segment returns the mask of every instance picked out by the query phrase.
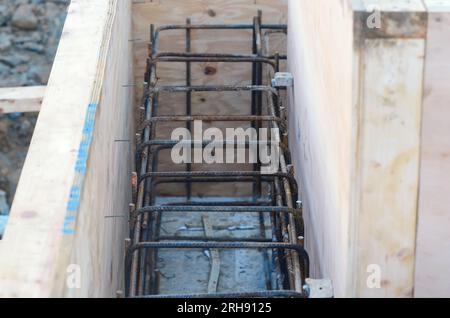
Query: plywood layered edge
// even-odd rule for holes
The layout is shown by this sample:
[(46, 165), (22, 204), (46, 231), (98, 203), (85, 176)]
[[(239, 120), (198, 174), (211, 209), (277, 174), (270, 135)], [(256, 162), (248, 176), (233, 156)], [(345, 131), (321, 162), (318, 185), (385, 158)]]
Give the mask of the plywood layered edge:
[[(440, 81), (435, 75), (439, 67), (441, 79), (448, 75), (442, 38), (447, 28), (442, 11), (448, 12), (449, 1), (290, 1), (289, 66), (295, 77), (295, 88), (291, 93), (291, 110), (290, 140), (297, 167), (297, 177), (301, 180), (306, 222), (306, 243), (312, 258), (313, 276), (332, 278), (336, 297), (414, 297), (418, 281), (428, 286), (428, 293), (436, 289), (433, 282), (420, 277), (437, 267), (446, 268), (445, 256), (439, 255), (444, 247), (449, 214), (444, 195), (446, 189), (446, 134), (441, 134), (445, 124), (435, 120), (446, 110), (446, 81)], [(448, 273), (442, 270), (432, 277), (445, 279), (440, 286), (448, 286)], [(425, 266), (426, 261), (419, 261), (429, 253), (434, 254), (434, 266)], [(440, 135), (443, 142), (433, 149), (433, 132)], [(433, 232), (432, 223), (442, 223), (431, 237), (426, 231)], [(377, 27), (371, 27), (378, 17), (381, 24)], [(417, 236), (417, 223), (423, 232)], [(417, 261), (422, 267), (419, 272), (416, 268)], [(435, 174), (441, 168), (441, 178)], [(440, 106), (440, 111), (429, 109)], [(439, 244), (434, 248), (432, 242)]]
[(130, 144), (119, 142), (115, 140), (130, 140), (133, 128), (130, 113), (133, 89), (122, 87), (132, 79), (130, 36), (131, 32), (130, 1), (112, 0), (91, 1), (85, 0), (73, 0), (68, 11), (68, 15), (36, 128), (11, 210), (11, 214), (4, 238), (0, 247), (0, 297), (10, 297), (113, 296), (114, 292), (122, 286), (122, 272), (123, 252), (120, 248), (124, 238), (127, 217), (123, 217), (130, 199), (125, 185), (130, 175)]

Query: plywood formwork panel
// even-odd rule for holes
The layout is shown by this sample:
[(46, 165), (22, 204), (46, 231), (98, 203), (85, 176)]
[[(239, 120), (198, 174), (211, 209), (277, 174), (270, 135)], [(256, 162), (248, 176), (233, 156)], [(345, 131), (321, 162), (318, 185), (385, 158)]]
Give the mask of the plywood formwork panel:
[[(364, 95), (361, 104), (359, 151), (359, 187), (359, 198), (354, 222), (356, 227), (355, 265), (358, 296), (387, 296), (412, 296), (414, 269), (415, 235), (419, 173), (420, 138), (424, 50), (424, 41), (419, 39), (404, 40), (390, 39), (366, 40), (363, 56), (364, 74), (362, 79)], [(369, 271), (378, 267), (381, 271), (381, 288), (369, 288), (367, 281)]]
[(336, 295), (345, 295), (348, 261), (348, 218), (350, 190), (352, 118), (353, 114), (351, 92), (352, 72), (352, 14), (349, 7), (342, 7), (340, 2), (324, 0), (322, 1), (290, 1), (289, 6), (289, 29), (288, 48), (289, 68), (295, 77), (294, 89), (291, 93), (291, 103), (289, 111), (290, 143), (297, 178), (301, 185), (302, 198), (304, 205), (304, 214), (306, 226), (306, 246), (311, 257), (312, 275), (319, 278), (326, 277), (332, 278)]
[(301, 180), (306, 222), (306, 243), (312, 257), (313, 275), (317, 277), (329, 277), (333, 280), (336, 296), (406, 297), (413, 296), (416, 238), (416, 226), (418, 207), (422, 110), (428, 13), (423, 1), (293, 1), (289, 2), (289, 64), (295, 78), (295, 89), (291, 94), (290, 140), (297, 167), (297, 177)]
[(423, 111), (422, 147), (421, 151), (422, 155), (418, 220), (417, 247), (415, 277), (415, 297), (448, 297), (450, 293), (450, 236), (449, 228), (450, 222), (450, 200), (449, 191), (450, 169), (450, 125), (448, 120), (450, 111), (450, 46), (448, 42), (450, 35), (450, 1), (431, 1), (426, 2), (429, 10), (428, 29), (427, 54), (425, 78), (425, 93)]
[[(125, 179), (129, 178), (130, 150), (124, 145), (114, 143), (114, 139), (131, 139), (132, 124), (128, 110), (132, 101), (132, 89), (125, 90), (122, 86), (132, 77), (132, 70), (129, 66), (131, 25), (129, 1), (111, 0), (91, 1), (85, 0), (73, 0), (68, 11), (68, 15), (38, 121), (15, 197), (8, 226), (0, 248), (0, 297), (91, 296), (111, 296), (121, 285), (122, 275), (120, 271), (123, 255), (120, 245), (126, 225), (123, 219), (106, 219), (115, 213), (123, 213), (130, 199), (125, 187)], [(71, 274), (74, 279), (81, 278), (81, 282), (73, 281), (71, 286), (65, 283)]]
[(82, 271), (80, 289), (63, 288), (64, 295), (71, 297), (114, 297), (116, 292), (123, 289), (123, 257), (125, 249), (124, 240), (127, 236), (129, 203), (131, 199), (130, 179), (132, 166), (132, 137), (134, 132), (133, 115), (130, 110), (133, 102), (133, 90), (126, 86), (132, 79), (132, 52), (129, 40), (131, 29), (131, 11), (130, 2), (119, 0), (110, 24), (105, 45), (106, 55), (102, 56), (100, 72), (101, 84), (97, 86), (94, 97), (98, 102), (86, 174), (79, 207), (79, 215), (72, 240), (68, 239), (67, 244), (73, 243), (70, 264), (79, 264)]

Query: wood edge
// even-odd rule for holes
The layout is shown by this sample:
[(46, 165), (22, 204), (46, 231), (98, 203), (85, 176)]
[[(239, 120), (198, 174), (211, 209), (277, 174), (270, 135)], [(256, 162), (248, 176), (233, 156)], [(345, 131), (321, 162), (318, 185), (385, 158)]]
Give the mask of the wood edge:
[[(85, 183), (85, 178), (87, 171), (79, 171), (75, 166), (76, 175), (71, 187), (71, 197), (67, 198), (67, 207), (65, 227), (58, 258), (57, 269), (55, 272), (55, 280), (52, 293), (54, 297), (59, 297), (66, 294), (65, 277), (66, 269), (70, 262), (72, 256), (73, 244), (77, 231), (79, 208), (83, 199), (82, 195)], [(108, 10), (108, 16), (105, 22), (104, 31), (101, 42), (96, 75), (89, 105), (86, 114), (85, 125), (83, 129), (83, 139), (80, 144), (80, 149), (87, 150), (87, 155), (78, 158), (78, 161), (82, 160), (87, 167), (89, 161), (91, 146), (98, 106), (101, 101), (101, 96), (103, 84), (103, 80), (106, 75), (106, 63), (112, 35), (112, 27), (115, 21), (117, 14), (119, 0), (108, 0), (109, 5)], [(70, 205), (74, 203), (72, 194), (77, 191), (80, 196), (75, 210)]]
[(45, 95), (46, 90), (46, 86), (30, 86), (28, 87), (12, 87), (0, 88), (0, 114), (4, 114), (15, 113), (39, 112), (41, 105)]

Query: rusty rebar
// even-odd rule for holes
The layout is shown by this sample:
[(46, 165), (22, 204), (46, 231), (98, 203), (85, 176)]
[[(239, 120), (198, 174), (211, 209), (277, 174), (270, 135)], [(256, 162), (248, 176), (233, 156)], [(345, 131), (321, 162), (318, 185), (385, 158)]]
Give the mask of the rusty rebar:
[[(260, 173), (260, 163), (254, 165), (254, 171), (192, 171), (190, 164), (186, 164), (187, 172), (158, 172), (159, 152), (179, 144), (175, 141), (156, 140), (156, 123), (169, 122), (184, 122), (188, 130), (192, 130), (192, 122), (198, 120), (224, 122), (248, 122), (256, 129), (267, 123), (270, 127), (280, 129), (282, 134), (286, 133), (286, 121), (281, 117), (279, 89), (263, 85), (263, 64), (274, 72), (279, 71), (279, 63), (287, 57), (278, 54), (265, 56), (261, 40), (270, 32), (287, 32), (287, 25), (263, 25), (259, 11), (252, 24), (216, 25), (193, 25), (188, 18), (186, 25), (173, 25), (156, 28), (152, 25), (150, 32), (151, 36), (145, 76), (144, 95), (142, 104), (136, 155), (136, 164), (139, 169), (133, 181), (135, 203), (130, 210), (133, 239), (127, 244), (126, 259), (126, 295), (133, 297), (169, 298), (177, 295), (162, 296), (157, 294), (159, 278), (155, 270), (158, 249), (260, 249), (265, 258), (266, 288), (275, 286), (295, 290), (276, 290), (260, 292), (182, 295), (186, 298), (209, 297), (306, 297), (302, 290), (302, 279), (309, 274), (309, 258), (302, 245), (297, 243), (297, 222), (301, 217), (301, 210), (294, 206), (298, 194), (297, 183), (288, 167), (289, 152), (286, 143), (280, 143), (281, 150), (279, 171), (273, 174)], [(241, 239), (224, 237), (212, 239), (200, 236), (192, 237), (160, 235), (162, 215), (171, 212), (241, 213), (259, 213), (260, 236)], [(253, 30), (253, 54), (219, 54), (191, 52), (192, 30), (240, 30)], [(236, 92), (247, 91), (252, 94), (251, 115), (209, 116), (192, 114), (192, 92)], [(195, 62), (252, 63), (252, 86), (230, 85), (192, 86), (191, 64)], [(204, 182), (252, 182), (254, 188), (252, 200), (237, 200), (233, 202), (192, 200), (191, 184)], [(186, 86), (158, 86), (157, 65), (162, 63), (181, 62), (186, 64)], [(158, 116), (158, 101), (162, 93), (186, 93), (186, 115), (176, 116)], [(158, 52), (158, 45), (161, 32), (170, 30), (186, 30), (186, 52)], [(186, 183), (186, 201), (156, 203), (157, 185), (165, 183)], [(268, 250), (271, 250), (279, 280), (273, 285), (269, 276), (271, 271), (268, 259)], [(272, 237), (267, 239), (265, 232), (265, 214), (270, 214)], [(253, 145), (272, 144), (273, 140), (240, 142), (247, 148)], [(206, 146), (212, 142), (203, 141), (183, 141), (195, 146)], [(268, 115), (263, 115), (263, 95), (267, 97)], [(283, 279), (286, 265), (291, 282), (284, 285)], [(268, 197), (261, 193), (262, 182), (270, 189)], [(228, 145), (232, 141), (221, 141), (217, 144)]]

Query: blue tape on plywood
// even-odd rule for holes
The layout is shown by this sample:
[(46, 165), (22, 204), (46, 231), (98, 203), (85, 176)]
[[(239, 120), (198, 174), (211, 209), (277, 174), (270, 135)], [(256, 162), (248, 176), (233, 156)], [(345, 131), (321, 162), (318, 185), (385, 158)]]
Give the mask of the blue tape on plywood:
[(92, 141), (95, 123), (95, 116), (97, 108), (97, 104), (91, 103), (88, 107), (83, 133), (82, 140), (79, 147), (75, 168), (75, 180), (70, 192), (66, 215), (64, 222), (63, 233), (65, 235), (75, 235), (77, 216), (80, 204), (81, 195), (81, 191), (86, 173), (89, 154), (89, 149)]

